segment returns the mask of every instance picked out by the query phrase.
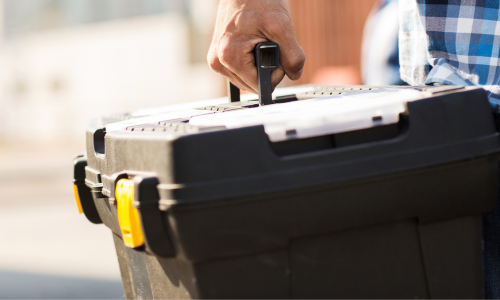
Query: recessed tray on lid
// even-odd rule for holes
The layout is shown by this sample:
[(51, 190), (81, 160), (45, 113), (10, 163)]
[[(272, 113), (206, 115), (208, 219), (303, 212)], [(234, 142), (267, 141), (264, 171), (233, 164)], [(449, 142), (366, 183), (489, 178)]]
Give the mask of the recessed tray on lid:
[(362, 92), (300, 101), (236, 111), (226, 113), (200, 116), (194, 116), (189, 123), (196, 126), (224, 126), (229, 129), (259, 125), (263, 125), (270, 141), (275, 142), (298, 138), (305, 138), (350, 131), (369, 128), (376, 126), (393, 124), (399, 122), (399, 114), (405, 112), (405, 103), (423, 98), (425, 96), (420, 91), (408, 89), (381, 89), (379, 90)]

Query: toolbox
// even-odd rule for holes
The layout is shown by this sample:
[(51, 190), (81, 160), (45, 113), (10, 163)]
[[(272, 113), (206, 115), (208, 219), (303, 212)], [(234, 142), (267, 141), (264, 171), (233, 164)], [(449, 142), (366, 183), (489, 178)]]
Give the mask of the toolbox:
[[(92, 121), (87, 129), (85, 154), (75, 158), (75, 191), (79, 208), (92, 223), (103, 223), (112, 231), (126, 296), (130, 299), (201, 298), (480, 298), (484, 296), (482, 244), (482, 214), (493, 209), (497, 197), (499, 138), (485, 91), (476, 87), (440, 86), (436, 87), (302, 86), (278, 89), (272, 95), (263, 74), (259, 74), (259, 95), (241, 95), (230, 85), (229, 97), (144, 110)], [(273, 60), (262, 61), (260, 73), (270, 72)]]

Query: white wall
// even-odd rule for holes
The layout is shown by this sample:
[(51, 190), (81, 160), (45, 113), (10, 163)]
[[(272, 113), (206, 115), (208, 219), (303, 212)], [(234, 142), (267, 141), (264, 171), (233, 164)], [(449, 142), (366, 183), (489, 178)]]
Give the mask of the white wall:
[(95, 24), (86, 26), (47, 31), (0, 43), (0, 141), (39, 141), (67, 139), (75, 136), (79, 139), (83, 138), (85, 126), (89, 119), (103, 115), (154, 106), (217, 97), (223, 92), (221, 78), (210, 70), (206, 63), (189, 64), (189, 32), (188, 21), (181, 15), (171, 13)]

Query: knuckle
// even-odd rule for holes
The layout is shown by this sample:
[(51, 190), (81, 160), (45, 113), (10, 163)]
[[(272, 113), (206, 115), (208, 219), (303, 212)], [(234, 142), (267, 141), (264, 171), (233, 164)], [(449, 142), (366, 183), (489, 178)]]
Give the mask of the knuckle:
[(216, 51), (213, 44), (212, 44), (206, 57), (208, 65), (209, 65), (210, 69), (218, 73), (220, 73), (221, 69), (221, 66), (216, 54)]
[(266, 24), (266, 28), (270, 35), (276, 37), (280, 37), (287, 36), (288, 34), (288, 33), (282, 25), (276, 22), (268, 22), (268, 24)]
[(220, 48), (219, 51), (218, 56), (221, 63), (227, 66), (231, 66), (233, 63), (235, 56), (235, 54), (234, 47), (233, 47), (229, 44), (225, 46)]
[(306, 58), (305, 54), (300, 46), (298, 48), (294, 50), (287, 56), (288, 58), (287, 65), (294, 71), (298, 72), (304, 66)]
[(294, 58), (295, 65), (296, 65), (301, 68), (304, 64), (306, 59), (305, 53), (303, 51), (301, 47), (300, 46), (297, 52), (296, 50), (296, 54)]
[(220, 73), (222, 70), (222, 66), (218, 60), (218, 58), (214, 55), (208, 54), (207, 57), (207, 61), (211, 70), (216, 71), (214, 72)]
[(271, 35), (279, 37), (289, 37), (293, 32), (293, 27), (290, 19), (286, 17), (279, 13), (274, 13), (276, 14), (271, 14), (269, 18), (266, 20), (265, 25), (266, 31), (268, 31)]
[(232, 67), (236, 67), (241, 58), (244, 54), (244, 50), (242, 47), (243, 45), (230, 35), (223, 35), (219, 43), (218, 52), (218, 57), (221, 63), (225, 66), (230, 68)]
[(227, 65), (231, 65), (232, 59), (232, 54), (230, 49), (228, 48), (221, 48), (219, 52), (219, 59), (222, 64)]
[(222, 72), (222, 68), (220, 64), (215, 62), (216, 61), (213, 61), (209, 62), (209, 65), (212, 71), (214, 71), (218, 73), (221, 73)]

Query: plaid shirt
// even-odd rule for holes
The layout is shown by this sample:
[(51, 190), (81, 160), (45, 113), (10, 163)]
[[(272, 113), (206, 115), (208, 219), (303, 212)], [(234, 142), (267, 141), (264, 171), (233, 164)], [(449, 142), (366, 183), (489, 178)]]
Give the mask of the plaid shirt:
[(500, 111), (500, 19), (499, 0), (400, 0), (400, 26), (399, 39), (401, 74), (402, 79), (412, 85), (435, 84), (470, 85), (482, 85), (488, 92), (490, 102), (495, 110)]

